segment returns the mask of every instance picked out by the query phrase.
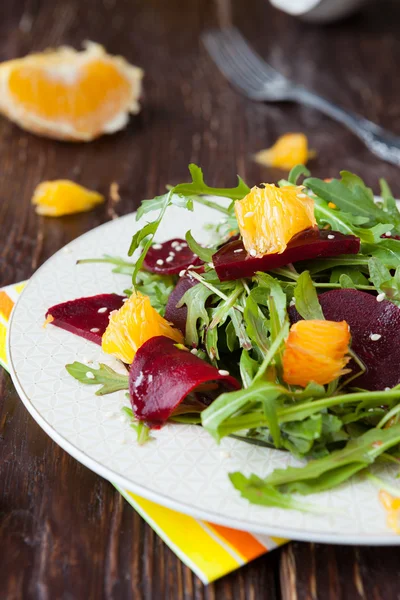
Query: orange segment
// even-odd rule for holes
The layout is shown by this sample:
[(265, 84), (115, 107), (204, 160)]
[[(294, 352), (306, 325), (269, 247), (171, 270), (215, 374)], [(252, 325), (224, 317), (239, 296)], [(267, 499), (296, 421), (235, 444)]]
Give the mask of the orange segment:
[(271, 148), (258, 152), (254, 157), (255, 161), (265, 166), (281, 168), (285, 170), (289, 170), (298, 164), (306, 164), (309, 158), (312, 158), (317, 154), (313, 151), (309, 151), (307, 137), (301, 133), (289, 133), (280, 137)]
[(101, 194), (89, 190), (69, 180), (42, 181), (36, 188), (31, 202), (36, 206), (36, 213), (42, 215), (55, 217), (80, 212), (89, 211), (95, 206), (104, 202), (104, 198)]
[(136, 114), (139, 110), (138, 98), (141, 92), (142, 71), (121, 58), (108, 55), (99, 44), (88, 43), (87, 48), (81, 52), (64, 47), (57, 50), (28, 56), (24, 58), (6, 62), (0, 65), (0, 80), (2, 87), (2, 97), (0, 101), (0, 111), (27, 130), (58, 139), (83, 140), (90, 140), (104, 133), (111, 133), (126, 126), (129, 111)]
[(165, 336), (174, 340), (178, 343), (184, 343), (184, 338), (180, 331), (174, 328), (151, 306), (149, 298), (135, 291), (118, 311), (113, 311), (110, 315), (110, 322), (102, 338), (102, 349), (107, 353), (112, 354), (127, 364), (131, 364), (139, 347), (149, 339), (156, 336)]
[(338, 322), (323, 320), (303, 320), (292, 325), (287, 339), (283, 356), (283, 379), (290, 385), (298, 385), (304, 387), (311, 381), (324, 385), (336, 379), (347, 372), (344, 368), (350, 359), (347, 355), (349, 347), (350, 337), (349, 327), (346, 321)]
[(244, 245), (248, 253), (252, 256), (262, 256), (266, 254), (281, 253), (286, 249), (288, 243), (295, 234), (316, 225), (313, 200), (304, 193), (300, 186), (287, 186), (279, 188), (272, 184), (263, 184), (265, 187), (253, 187), (246, 197), (235, 203), (235, 211)]

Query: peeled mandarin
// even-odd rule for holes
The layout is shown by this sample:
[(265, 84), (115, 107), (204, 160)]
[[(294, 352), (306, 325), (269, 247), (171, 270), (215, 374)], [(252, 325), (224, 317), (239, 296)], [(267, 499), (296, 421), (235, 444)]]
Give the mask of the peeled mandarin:
[(5, 62), (0, 65), (0, 112), (25, 129), (43, 136), (64, 140), (79, 141), (89, 141), (105, 133), (112, 133), (124, 127), (128, 121), (128, 113), (139, 113), (140, 107), (138, 102), (141, 92), (142, 70), (130, 64), (121, 57), (108, 55), (102, 46), (88, 41), (85, 50), (80, 52), (68, 47), (48, 51)]
[(253, 187), (243, 199), (235, 202), (235, 211), (244, 245), (248, 253), (253, 257), (259, 257), (269, 254), (284, 252), (289, 241), (298, 233), (316, 225), (316, 220), (314, 214), (314, 201), (304, 193), (302, 187), (296, 186), (286, 186), (279, 188), (272, 184), (263, 184), (263, 187)]
[(41, 182), (35, 189), (32, 199), (32, 204), (36, 206), (36, 213), (41, 215), (55, 217), (76, 213), (88, 211), (97, 205), (104, 202), (104, 197), (99, 193), (92, 191), (69, 180), (56, 180)]
[(181, 332), (176, 329), (151, 306), (149, 298), (139, 292), (134, 292), (131, 296), (118, 311), (113, 311), (110, 315), (109, 324), (102, 338), (102, 349), (107, 353), (115, 356), (127, 364), (131, 364), (138, 349), (148, 340), (157, 336), (165, 336), (172, 339), (178, 343), (184, 343), (184, 338)]
[(287, 384), (305, 387), (312, 381), (322, 385), (328, 384), (349, 371), (344, 368), (351, 358), (347, 354), (349, 349), (350, 337), (349, 327), (346, 321), (339, 322), (323, 320), (302, 320), (292, 325), (285, 346), (283, 357), (283, 379)]
[(260, 151), (254, 157), (256, 162), (265, 166), (280, 168), (285, 170), (289, 170), (298, 164), (306, 164), (309, 158), (315, 157), (315, 151), (309, 151), (307, 137), (302, 133), (288, 133), (280, 137), (271, 148)]

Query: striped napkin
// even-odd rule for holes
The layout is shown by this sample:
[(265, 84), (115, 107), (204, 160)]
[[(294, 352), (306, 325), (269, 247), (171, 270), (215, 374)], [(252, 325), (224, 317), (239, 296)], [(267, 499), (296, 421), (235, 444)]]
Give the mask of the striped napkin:
[[(253, 534), (225, 527), (194, 518), (162, 506), (123, 489), (115, 486), (121, 494), (155, 531), (170, 548), (201, 580), (205, 584), (212, 582), (263, 554), (285, 543), (286, 539)], [(25, 284), (23, 282), (0, 289), (0, 365), (7, 370), (6, 341), (7, 327), (12, 310)]]

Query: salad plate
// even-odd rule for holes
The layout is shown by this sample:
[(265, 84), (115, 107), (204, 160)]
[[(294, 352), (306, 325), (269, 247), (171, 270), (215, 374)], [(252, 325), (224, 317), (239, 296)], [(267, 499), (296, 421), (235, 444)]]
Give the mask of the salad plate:
[[(127, 370), (116, 358), (104, 353), (100, 346), (56, 327), (44, 326), (46, 312), (51, 306), (77, 298), (114, 293), (123, 294), (130, 282), (126, 274), (113, 272), (109, 264), (76, 264), (79, 260), (105, 256), (126, 256), (132, 237), (144, 224), (131, 214), (105, 224), (83, 235), (55, 254), (34, 274), (22, 293), (11, 317), (7, 347), (12, 379), (25, 406), (43, 430), (74, 458), (124, 491), (128, 490), (180, 512), (233, 528), (293, 539), (348, 544), (400, 544), (400, 538), (387, 525), (387, 514), (379, 499), (379, 490), (371, 479), (364, 477), (353, 478), (333, 488), (299, 499), (299, 507), (308, 503), (313, 510), (290, 510), (276, 506), (262, 506), (243, 499), (228, 478), (234, 472), (264, 477), (275, 469), (303, 465), (304, 461), (288, 452), (242, 441), (233, 437), (224, 437), (218, 445), (208, 431), (194, 424), (172, 423), (151, 431), (152, 441), (143, 445), (138, 444), (128, 418), (121, 409), (131, 405), (124, 390), (97, 397), (93, 385), (82, 385), (69, 375), (65, 366), (78, 361), (94, 369), (100, 362), (125, 375)], [(211, 242), (207, 224), (216, 222), (216, 212), (209, 206), (195, 203), (192, 213), (177, 206), (168, 207), (156, 234), (155, 242), (160, 243), (173, 238), (182, 238), (189, 229), (197, 241), (204, 245)], [(389, 462), (379, 465), (379, 477), (395, 486), (396, 465)], [(218, 202), (227, 207), (231, 201), (219, 198)], [(151, 219), (151, 212), (145, 215), (147, 221)]]

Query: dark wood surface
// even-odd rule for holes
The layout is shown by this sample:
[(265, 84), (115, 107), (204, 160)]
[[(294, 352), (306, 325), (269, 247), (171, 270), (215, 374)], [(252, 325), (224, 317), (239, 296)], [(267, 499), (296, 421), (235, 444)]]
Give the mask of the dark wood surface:
[[(62, 245), (112, 217), (111, 204), (90, 213), (54, 220), (36, 217), (29, 203), (34, 186), (43, 179), (70, 178), (107, 194), (111, 181), (119, 182), (122, 201), (115, 207), (120, 216), (133, 210), (141, 199), (162, 192), (164, 184), (186, 180), (188, 161), (201, 164), (211, 184), (232, 185), (238, 172), (250, 183), (276, 180), (281, 174), (252, 164), (250, 154), (271, 144), (278, 135), (288, 131), (304, 131), (319, 155), (311, 166), (315, 175), (330, 177), (343, 168), (359, 172), (375, 190), (378, 177), (385, 176), (400, 195), (399, 169), (376, 160), (348, 131), (312, 110), (301, 107), (255, 104), (237, 95), (218, 73), (198, 41), (204, 27), (235, 22), (275, 67), (315, 90), (400, 134), (400, 82), (397, 75), (400, 58), (400, 3), (379, 1), (362, 15), (336, 25), (321, 28), (302, 23), (273, 10), (265, 0), (18, 0), (0, 2), (0, 61), (67, 42), (78, 47), (85, 38), (103, 43), (110, 52), (121, 54), (146, 69), (144, 112), (124, 131), (89, 144), (68, 144), (37, 138), (0, 118), (0, 285), (28, 278), (35, 269)], [(0, 599), (69, 599), (253, 599), (400, 599), (400, 551), (395, 548), (364, 548), (294, 543), (261, 558), (207, 588), (186, 568), (108, 483), (76, 462), (42, 432), (19, 401), (8, 375), (0, 374)]]

